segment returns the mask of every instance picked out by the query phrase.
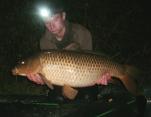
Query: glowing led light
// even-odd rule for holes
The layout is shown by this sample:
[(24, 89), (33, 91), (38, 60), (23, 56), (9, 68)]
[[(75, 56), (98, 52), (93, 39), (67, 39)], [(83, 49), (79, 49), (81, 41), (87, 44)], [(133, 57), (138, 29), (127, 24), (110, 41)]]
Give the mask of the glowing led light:
[(50, 9), (49, 9), (46, 7), (39, 7), (38, 12), (39, 16), (44, 20), (49, 19), (47, 18), (51, 17), (51, 13)]

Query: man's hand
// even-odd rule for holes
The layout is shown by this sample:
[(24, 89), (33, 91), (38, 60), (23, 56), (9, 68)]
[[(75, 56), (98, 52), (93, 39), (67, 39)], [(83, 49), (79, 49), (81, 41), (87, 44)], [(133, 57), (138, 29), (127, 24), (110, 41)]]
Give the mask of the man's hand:
[(97, 82), (98, 85), (108, 85), (108, 84), (111, 79), (111, 75), (108, 73), (104, 73), (99, 79)]
[(28, 73), (27, 78), (37, 84), (44, 85), (45, 84), (40, 75), (38, 74), (29, 74)]

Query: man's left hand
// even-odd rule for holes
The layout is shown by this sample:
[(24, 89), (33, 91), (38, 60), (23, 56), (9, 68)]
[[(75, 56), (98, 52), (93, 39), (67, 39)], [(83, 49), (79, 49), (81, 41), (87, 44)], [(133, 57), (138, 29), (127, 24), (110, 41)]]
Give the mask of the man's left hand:
[(96, 83), (99, 85), (108, 85), (108, 84), (111, 79), (111, 75), (108, 73), (104, 73), (99, 79)]

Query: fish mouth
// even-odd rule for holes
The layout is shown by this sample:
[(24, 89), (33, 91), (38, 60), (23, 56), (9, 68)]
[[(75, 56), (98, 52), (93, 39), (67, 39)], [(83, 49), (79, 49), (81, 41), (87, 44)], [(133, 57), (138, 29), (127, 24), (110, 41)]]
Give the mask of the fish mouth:
[(16, 68), (12, 69), (12, 74), (15, 75), (28, 76), (24, 73), (19, 73), (18, 69), (15, 67)]
[(13, 68), (12, 70), (12, 74), (15, 75), (17, 75), (17, 68)]

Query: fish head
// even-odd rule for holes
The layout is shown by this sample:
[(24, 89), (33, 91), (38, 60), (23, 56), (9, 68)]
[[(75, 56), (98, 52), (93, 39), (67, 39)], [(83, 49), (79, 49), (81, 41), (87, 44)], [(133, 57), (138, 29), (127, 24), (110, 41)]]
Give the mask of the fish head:
[(22, 60), (23, 61), (18, 62), (18, 63), (12, 70), (12, 74), (14, 75), (27, 76), (29, 74), (34, 74), (38, 73), (40, 69), (39, 70), (40, 66), (40, 61), (37, 56), (37, 58), (30, 57), (30, 58)]

